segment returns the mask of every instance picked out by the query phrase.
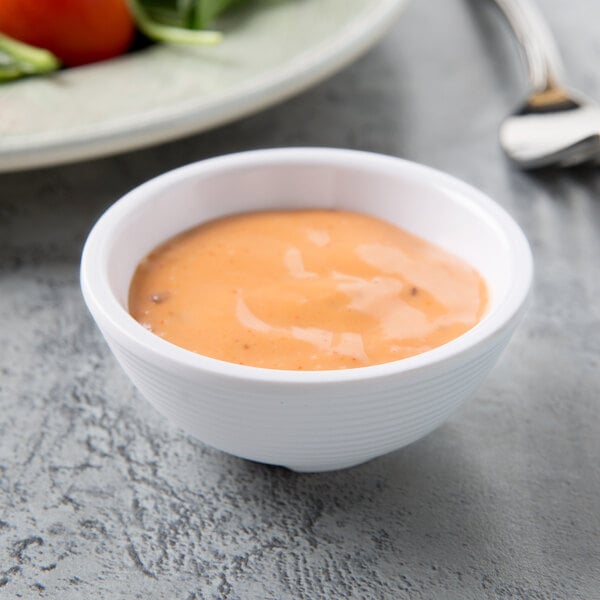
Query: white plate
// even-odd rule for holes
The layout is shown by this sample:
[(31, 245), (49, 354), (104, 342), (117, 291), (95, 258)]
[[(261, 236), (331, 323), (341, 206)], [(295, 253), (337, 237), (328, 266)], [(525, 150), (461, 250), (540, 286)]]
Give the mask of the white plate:
[(219, 24), (226, 35), (219, 46), (194, 48), (158, 45), (106, 62), (59, 72), (53, 76), (33, 78), (0, 86), (0, 172), (57, 164), (106, 155), (170, 140), (219, 125), (283, 100), (334, 73), (371, 47), (393, 24), (407, 0), (258, 0), (252, 7), (236, 14)]

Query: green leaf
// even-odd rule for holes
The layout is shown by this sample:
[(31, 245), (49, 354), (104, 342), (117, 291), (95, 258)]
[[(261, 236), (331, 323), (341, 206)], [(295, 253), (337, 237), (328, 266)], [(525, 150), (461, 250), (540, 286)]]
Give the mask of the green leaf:
[(195, 0), (196, 9), (195, 14), (194, 28), (201, 29), (207, 26), (218, 16), (226, 10), (240, 1), (238, 0)]
[(183, 27), (164, 24), (156, 21), (152, 19), (138, 0), (127, 0), (131, 12), (138, 28), (148, 37), (156, 41), (179, 44), (213, 45), (220, 42), (222, 38), (221, 32), (206, 30), (194, 30)]
[(129, 0), (130, 8), (142, 32), (150, 21), (154, 25), (177, 27), (194, 30), (205, 30), (215, 19), (232, 6), (243, 3), (249, 0)]
[(9, 80), (28, 75), (43, 74), (57, 70), (61, 65), (60, 60), (53, 54), (49, 51), (26, 44), (0, 33), (0, 80)]

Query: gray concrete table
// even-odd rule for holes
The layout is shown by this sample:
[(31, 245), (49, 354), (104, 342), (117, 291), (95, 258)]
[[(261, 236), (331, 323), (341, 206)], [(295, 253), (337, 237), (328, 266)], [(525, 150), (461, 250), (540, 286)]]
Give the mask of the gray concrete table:
[[(516, 51), (499, 16), (482, 0), (424, 0), (413, 2), (389, 36), (365, 57), (330, 80), (284, 104), (215, 131), (164, 146), (97, 161), (0, 177), (0, 598), (339, 599), (467, 599), (590, 600), (600, 598), (600, 171), (590, 168), (523, 175), (505, 161), (495, 139), (498, 123), (524, 93), (524, 79)], [(100, 212), (126, 190), (158, 173), (196, 159), (256, 147), (312, 144), (368, 149), (420, 161), (456, 175), (488, 192), (516, 218), (528, 235), (536, 260), (536, 294), (533, 308), (503, 358), (477, 394), (446, 425), (414, 445), (352, 470), (321, 475), (302, 475), (233, 458), (203, 445), (168, 424), (136, 393), (111, 356), (83, 305), (78, 286), (78, 263), (83, 239)], [(600, 5), (597, 0), (541, 1), (562, 47), (575, 85), (600, 99)]]

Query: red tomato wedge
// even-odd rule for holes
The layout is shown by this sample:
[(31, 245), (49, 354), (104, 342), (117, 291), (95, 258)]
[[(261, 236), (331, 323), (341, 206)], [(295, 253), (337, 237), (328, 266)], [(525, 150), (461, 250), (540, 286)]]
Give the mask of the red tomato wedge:
[(26, 43), (51, 51), (67, 66), (82, 65), (114, 57), (126, 51), (131, 44), (135, 31), (133, 19), (126, 5), (126, 0), (0, 0), (0, 32)]

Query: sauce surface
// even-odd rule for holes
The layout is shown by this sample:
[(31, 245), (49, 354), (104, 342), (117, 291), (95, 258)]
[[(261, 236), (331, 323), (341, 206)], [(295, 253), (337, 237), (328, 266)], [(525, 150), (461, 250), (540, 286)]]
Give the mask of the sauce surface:
[(155, 249), (138, 265), (129, 292), (129, 310), (133, 317), (152, 332), (177, 345), (200, 354), (230, 362), (274, 369), (307, 370), (345, 369), (394, 361), (435, 348), (464, 333), (480, 320), (487, 305), (487, 290), (484, 280), (469, 264), (444, 250), (389, 223), (367, 215), (343, 211), (305, 210), (240, 214), (212, 221), (180, 234)]

